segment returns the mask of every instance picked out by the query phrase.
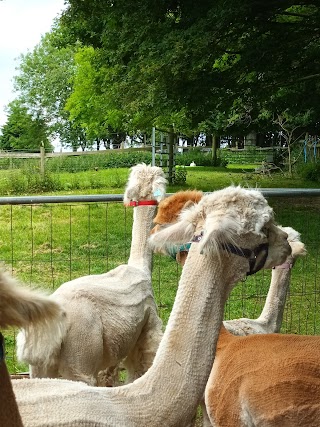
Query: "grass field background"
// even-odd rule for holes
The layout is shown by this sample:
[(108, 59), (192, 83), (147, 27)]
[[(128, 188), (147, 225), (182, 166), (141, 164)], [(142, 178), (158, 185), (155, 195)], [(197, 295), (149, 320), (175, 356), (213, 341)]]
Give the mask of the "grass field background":
[[(30, 286), (46, 290), (50, 293), (64, 282), (83, 275), (103, 273), (127, 261), (130, 249), (133, 208), (126, 208), (120, 203), (94, 203), (70, 204), (60, 204), (0, 206), (0, 260), (11, 273)], [(320, 199), (303, 197), (298, 198), (270, 198), (269, 203), (274, 209), (277, 222), (285, 226), (291, 226), (300, 232), (302, 240), (307, 245), (308, 255), (297, 262), (292, 274), (292, 281), (283, 323), (283, 332), (320, 334), (319, 303), (319, 229)], [(231, 184), (241, 184), (247, 187), (274, 188), (312, 187), (298, 178), (289, 178), (282, 174), (275, 174), (270, 177), (254, 174), (254, 165), (227, 168), (227, 169), (203, 167), (188, 168), (186, 185), (167, 187), (169, 193), (182, 189), (195, 188), (205, 191), (213, 191)], [(120, 168), (97, 171), (73, 173), (61, 173), (59, 179), (70, 189), (45, 193), (57, 195), (80, 194), (123, 194), (130, 169)], [(235, 288), (230, 297), (225, 312), (225, 318), (249, 317), (253, 318), (259, 315), (263, 306), (270, 282), (271, 271), (263, 271), (241, 283)], [(165, 325), (171, 311), (181, 270), (173, 260), (155, 254), (153, 268), (153, 286), (160, 314)], [(7, 360), (10, 372), (25, 371), (27, 367), (17, 363), (15, 356), (15, 330), (6, 331)], [(92, 182), (99, 182), (105, 186), (93, 188)]]

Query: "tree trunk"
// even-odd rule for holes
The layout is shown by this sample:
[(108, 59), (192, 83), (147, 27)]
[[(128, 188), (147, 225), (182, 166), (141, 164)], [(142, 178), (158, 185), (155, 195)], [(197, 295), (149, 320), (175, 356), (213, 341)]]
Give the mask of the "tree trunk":
[(212, 156), (213, 164), (216, 165), (217, 163), (217, 151), (219, 147), (220, 143), (220, 139), (216, 134), (212, 135)]
[(175, 137), (174, 130), (172, 126), (169, 128), (168, 135), (168, 180), (171, 185), (173, 183), (174, 173), (174, 153)]

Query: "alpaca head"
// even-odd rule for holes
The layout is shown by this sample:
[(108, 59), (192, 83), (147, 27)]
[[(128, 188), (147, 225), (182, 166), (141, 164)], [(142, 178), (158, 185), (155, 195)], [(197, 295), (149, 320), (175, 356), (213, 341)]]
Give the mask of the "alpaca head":
[(231, 248), (254, 250), (262, 245), (267, 245), (268, 251), (261, 267), (268, 268), (282, 263), (291, 252), (286, 233), (274, 224), (273, 211), (260, 191), (244, 189), (240, 187), (231, 186), (202, 197), (199, 203), (183, 211), (175, 224), (169, 226), (152, 235), (151, 240), (156, 248), (164, 248), (170, 244), (182, 245), (195, 239), (195, 236), (199, 236), (199, 250), (206, 257), (213, 253), (218, 254)]
[(137, 202), (143, 200), (152, 200), (159, 201), (164, 198), (166, 191), (166, 181), (163, 170), (159, 167), (147, 165), (143, 163), (132, 167), (124, 196), (124, 203), (128, 204), (133, 201)]

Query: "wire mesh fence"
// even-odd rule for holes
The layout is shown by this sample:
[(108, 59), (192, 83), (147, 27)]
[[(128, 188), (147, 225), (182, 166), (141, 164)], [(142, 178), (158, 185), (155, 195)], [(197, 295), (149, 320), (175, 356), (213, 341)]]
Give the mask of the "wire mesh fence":
[[(132, 219), (132, 208), (123, 207), (121, 195), (96, 195), (90, 196), (33, 197), (0, 198), (0, 261), (6, 269), (23, 282), (36, 288), (47, 289), (50, 293), (65, 282), (84, 275), (104, 273), (127, 261), (130, 252)], [(270, 205), (274, 208), (276, 221), (283, 226), (290, 226), (301, 233), (301, 240), (306, 246), (308, 253), (297, 261), (292, 271), (292, 276), (283, 319), (282, 333), (320, 334), (320, 281), (319, 268), (320, 190), (307, 191), (271, 190), (266, 192)], [(270, 284), (271, 271), (262, 271), (236, 286), (229, 298), (225, 310), (225, 319), (242, 317), (255, 318), (261, 313)], [(165, 325), (173, 305), (181, 270), (175, 261), (162, 255), (155, 254), (153, 265), (153, 288), (160, 315)], [(14, 351), (9, 357), (15, 358)]]

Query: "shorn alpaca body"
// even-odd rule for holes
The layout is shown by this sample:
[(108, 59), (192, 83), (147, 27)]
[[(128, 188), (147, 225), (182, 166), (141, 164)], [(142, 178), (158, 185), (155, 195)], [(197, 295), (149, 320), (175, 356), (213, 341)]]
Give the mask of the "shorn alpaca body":
[[(215, 361), (213, 366), (212, 375), (208, 383), (209, 402), (216, 402), (216, 393), (220, 393), (220, 390), (215, 387), (210, 387), (217, 377), (221, 381), (221, 374), (218, 370), (216, 364), (220, 357), (230, 358), (233, 350), (232, 347), (224, 353), (222, 349), (227, 348), (228, 344), (233, 342), (226, 330), (234, 335), (245, 336), (255, 334), (267, 334), (280, 332), (287, 292), (289, 288), (292, 269), (298, 257), (306, 255), (305, 245), (300, 240), (300, 234), (289, 226), (281, 228), (288, 234), (288, 241), (291, 247), (292, 251), (284, 263), (273, 268), (270, 286), (264, 306), (261, 315), (256, 319), (243, 318), (224, 321), (222, 332), (219, 337)], [(212, 424), (213, 419), (209, 419), (205, 403), (201, 403), (203, 418), (203, 427), (220, 426), (216, 421)], [(247, 356), (248, 358), (250, 353), (250, 363), (256, 364), (256, 360), (249, 351)], [(230, 426), (224, 420), (221, 426)], [(282, 422), (277, 427), (282, 427)], [(240, 427), (243, 424), (235, 424)], [(238, 360), (238, 355), (234, 357)], [(222, 350), (222, 356), (219, 355)], [(260, 360), (258, 365), (261, 366)], [(269, 357), (268, 353), (265, 357)]]
[[(16, 326), (28, 328), (32, 325), (40, 326), (48, 322), (54, 321), (61, 311), (61, 309), (58, 304), (51, 300), (46, 295), (23, 288), (12, 278), (7, 274), (0, 272), (0, 328), (6, 328), (10, 326)], [(0, 425), (4, 427), (23, 427), (22, 422), (12, 387), (11, 380), (5, 362), (5, 357), (4, 338), (0, 332), (0, 393), (1, 397), (0, 402)]]
[(320, 337), (316, 336), (287, 335), (275, 334), (259, 334), (241, 337), (233, 335), (223, 327), (221, 331), (217, 347), (217, 352), (212, 371), (205, 392), (205, 401), (211, 424), (216, 427), (241, 427), (245, 426), (278, 427), (314, 427), (319, 426), (320, 414)]
[[(124, 359), (124, 364), (128, 371), (128, 382), (142, 375), (151, 365), (162, 336), (162, 322), (158, 316), (151, 283), (151, 273), (152, 251), (148, 242), (148, 238), (157, 207), (157, 201), (164, 197), (166, 181), (161, 168), (141, 164), (132, 168), (124, 197), (124, 203), (133, 205), (134, 211), (131, 248), (128, 264), (120, 266), (104, 274), (81, 277), (63, 284), (50, 297), (63, 308), (63, 312), (56, 324), (56, 328), (44, 329), (30, 328), (19, 333), (17, 351), (19, 359), (30, 364), (30, 373), (32, 378), (61, 377), (66, 379), (83, 381), (91, 385), (97, 385), (98, 379), (108, 380), (103, 385), (114, 385), (113, 369)], [(97, 375), (102, 371), (106, 371), (105, 375)]]
[(56, 379), (12, 380), (20, 411), (25, 427), (81, 426), (92, 427), (179, 427), (190, 422), (203, 395), (214, 359), (216, 344), (221, 326), (225, 302), (235, 283), (244, 278), (251, 269), (249, 258), (228, 253), (228, 244), (250, 251), (256, 251), (263, 247), (268, 247), (264, 267), (269, 268), (284, 261), (291, 250), (285, 233), (273, 223), (273, 212), (266, 200), (259, 191), (243, 189), (239, 187), (229, 187), (203, 197), (199, 204), (185, 213), (177, 223), (162, 230), (150, 238), (157, 248), (170, 242), (177, 244), (193, 240), (188, 257), (183, 269), (173, 308), (164, 334), (152, 365), (146, 373), (132, 383), (121, 387), (111, 388), (91, 387), (83, 383)]

